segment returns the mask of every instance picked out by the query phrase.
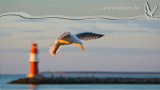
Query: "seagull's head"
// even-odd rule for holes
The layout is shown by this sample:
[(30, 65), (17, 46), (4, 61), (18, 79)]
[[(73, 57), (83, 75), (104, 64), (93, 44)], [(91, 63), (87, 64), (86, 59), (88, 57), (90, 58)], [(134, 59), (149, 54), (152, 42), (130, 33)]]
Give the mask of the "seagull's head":
[(77, 46), (81, 47), (82, 51), (84, 51), (83, 43), (76, 43)]

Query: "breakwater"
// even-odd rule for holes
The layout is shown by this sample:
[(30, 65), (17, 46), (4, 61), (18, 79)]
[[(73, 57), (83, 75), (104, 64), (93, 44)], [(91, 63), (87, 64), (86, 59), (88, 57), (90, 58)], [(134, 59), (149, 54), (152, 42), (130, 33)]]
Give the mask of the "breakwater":
[(119, 77), (115, 78), (107, 78), (91, 77), (55, 77), (57, 78), (51, 77), (38, 77), (34, 78), (20, 78), (20, 79), (8, 82), (8, 83), (13, 84), (160, 84), (160, 78), (117, 78)]

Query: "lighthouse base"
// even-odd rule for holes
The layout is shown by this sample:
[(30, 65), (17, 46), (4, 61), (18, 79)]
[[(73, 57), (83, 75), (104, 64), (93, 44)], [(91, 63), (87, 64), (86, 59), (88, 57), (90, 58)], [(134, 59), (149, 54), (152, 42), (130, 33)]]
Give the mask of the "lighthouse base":
[(41, 77), (41, 75), (37, 75), (29, 74), (28, 73), (27, 78), (34, 78)]
[(35, 62), (31, 61), (30, 64), (30, 70), (28, 75), (26, 76), (29, 78), (31, 78), (40, 77), (38, 69), (38, 62), (33, 61)]

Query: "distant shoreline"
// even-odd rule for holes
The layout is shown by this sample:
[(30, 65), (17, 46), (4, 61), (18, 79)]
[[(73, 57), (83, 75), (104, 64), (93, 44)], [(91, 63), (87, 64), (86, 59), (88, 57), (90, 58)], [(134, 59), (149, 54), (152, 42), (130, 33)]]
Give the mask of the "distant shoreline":
[[(97, 73), (102, 74), (100, 73), (107, 74), (160, 74), (160, 72), (139, 72), (137, 71), (133, 72), (125, 71), (127, 72), (123, 71), (122, 72), (120, 71), (43, 71), (39, 73), (66, 73), (64, 74), (71, 73), (85, 73), (83, 74), (87, 73), (91, 73), (96, 74)], [(8, 74), (19, 75), (23, 75), (27, 73), (21, 73), (23, 74), (17, 73), (18, 74), (12, 73), (0, 73), (0, 75), (6, 75), (4, 74), (8, 75), (6, 74), (10, 75)]]
[(86, 73), (91, 74), (159, 74), (160, 76), (160, 72), (119, 72), (121, 71), (117, 72), (112, 72), (98, 71), (59, 71), (55, 72), (49, 71), (43, 71), (45, 72), (40, 72), (40, 74), (47, 73), (51, 73), (55, 74), (59, 73), (66, 74), (70, 74), (70, 73), (74, 74), (78, 73), (79, 74), (88, 74)]

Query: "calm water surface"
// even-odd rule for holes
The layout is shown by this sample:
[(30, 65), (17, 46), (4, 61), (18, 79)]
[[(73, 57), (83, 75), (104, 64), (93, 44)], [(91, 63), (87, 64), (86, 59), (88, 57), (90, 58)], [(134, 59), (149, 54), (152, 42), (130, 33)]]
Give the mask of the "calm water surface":
[(28, 84), (7, 84), (7, 82), (18, 79), (18, 78), (22, 78), (26, 76), (24, 75), (0, 75), (0, 90), (160, 90), (160, 84), (77, 84), (61, 85), (55, 84), (57, 85), (49, 84), (34, 85)]

